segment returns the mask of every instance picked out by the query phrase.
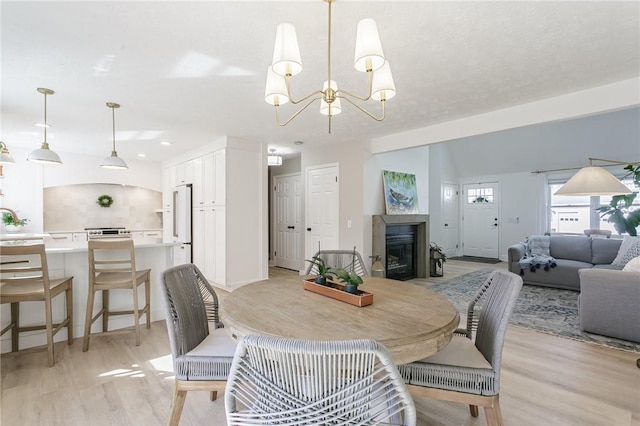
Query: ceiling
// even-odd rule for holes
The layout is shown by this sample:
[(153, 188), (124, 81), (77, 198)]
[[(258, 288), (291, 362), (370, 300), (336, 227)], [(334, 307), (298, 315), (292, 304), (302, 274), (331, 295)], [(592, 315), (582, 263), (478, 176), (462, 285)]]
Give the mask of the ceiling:
[[(304, 70), (293, 78), (292, 91), (297, 98), (319, 88), (326, 78), (327, 3), (316, 1), (173, 1), (1, 2), (2, 116), (0, 137), (10, 147), (37, 148), (43, 139), (43, 130), (33, 125), (43, 121), (43, 95), (35, 90), (42, 86), (57, 92), (48, 98), (48, 142), (63, 158), (66, 151), (107, 157), (111, 150), (112, 130), (111, 112), (105, 102), (122, 104), (116, 111), (117, 151), (127, 161), (144, 152), (148, 161), (163, 161), (227, 135), (268, 144), (282, 153), (298, 151), (306, 146), (376, 138), (640, 76), (640, 2), (570, 2), (340, 1), (333, 3), (332, 76), (341, 88), (362, 94), (366, 87), (366, 77), (352, 68), (356, 23), (367, 16), (375, 19), (395, 80), (397, 96), (387, 102), (387, 118), (379, 124), (343, 102), (343, 113), (333, 118), (332, 133), (328, 134), (327, 118), (320, 115), (316, 103), (285, 127), (276, 125), (273, 108), (263, 101), (266, 70), (270, 63), (277, 24), (288, 21), (296, 26)], [(295, 111), (291, 105), (284, 105), (281, 111), (286, 118)], [(379, 113), (379, 105), (371, 105), (372, 112)], [(171, 141), (171, 146), (160, 146), (160, 141)]]

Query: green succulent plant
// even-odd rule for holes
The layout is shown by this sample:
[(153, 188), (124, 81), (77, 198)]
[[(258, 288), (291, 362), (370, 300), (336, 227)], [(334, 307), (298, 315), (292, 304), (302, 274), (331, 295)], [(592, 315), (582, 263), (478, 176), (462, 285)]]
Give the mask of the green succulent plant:
[(4, 225), (24, 226), (28, 221), (29, 223), (29, 219), (21, 219), (17, 221), (15, 221), (13, 215), (7, 212), (3, 212), (2, 215), (2, 221)]

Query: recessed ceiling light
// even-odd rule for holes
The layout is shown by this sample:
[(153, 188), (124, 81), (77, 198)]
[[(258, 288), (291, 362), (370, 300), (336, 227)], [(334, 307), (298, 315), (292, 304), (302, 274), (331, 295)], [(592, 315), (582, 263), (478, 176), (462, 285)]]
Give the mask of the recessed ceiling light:
[(160, 144), (166, 146), (168, 146), (172, 144), (168, 141), (161, 141)]
[(43, 128), (46, 127), (48, 128), (52, 126), (50, 124), (46, 124), (41, 122), (34, 122), (34, 124), (35, 126)]
[(144, 153), (140, 153), (138, 154), (137, 155), (137, 156), (142, 158), (146, 157), (146, 154)]
[(299, 140), (295, 141), (294, 140), (294, 145), (300, 145), (304, 144), (304, 142)]

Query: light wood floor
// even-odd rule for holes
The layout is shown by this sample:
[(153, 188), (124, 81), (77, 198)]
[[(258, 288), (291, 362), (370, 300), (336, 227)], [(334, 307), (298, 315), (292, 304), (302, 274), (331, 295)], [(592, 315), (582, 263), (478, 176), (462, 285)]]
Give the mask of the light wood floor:
[[(150, 330), (142, 328), (142, 345), (136, 348), (132, 336), (120, 335), (92, 339), (90, 350), (83, 354), (80, 338), (71, 346), (62, 343), (56, 344), (57, 358), (55, 367), (47, 368), (46, 352), (4, 357), (1, 364), (1, 403), (0, 422), (2, 426), (31, 425), (164, 425), (168, 416), (173, 387), (170, 353), (164, 321), (153, 323)], [(640, 369), (636, 367), (636, 360), (640, 355), (561, 338), (510, 326), (504, 348), (501, 390), (501, 403), (505, 425), (522, 426), (567, 425), (640, 426)], [(486, 425), (484, 414), (475, 419), (470, 416), (466, 406), (416, 398), (419, 425)], [(223, 397), (211, 403), (206, 392), (192, 392), (188, 395), (181, 421), (181, 425), (225, 425)], [(439, 282), (481, 268), (505, 268), (505, 264), (491, 265), (450, 260), (445, 263), (445, 277), (424, 279), (426, 283)], [(271, 276), (290, 275), (290, 271), (272, 268)], [(226, 293), (219, 291), (222, 304)]]

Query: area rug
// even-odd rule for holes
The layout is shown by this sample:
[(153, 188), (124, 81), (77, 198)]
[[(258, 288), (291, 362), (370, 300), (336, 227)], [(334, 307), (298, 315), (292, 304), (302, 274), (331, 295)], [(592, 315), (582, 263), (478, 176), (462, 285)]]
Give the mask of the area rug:
[[(596, 344), (627, 351), (640, 352), (640, 344), (619, 339), (583, 332), (580, 329), (577, 304), (578, 292), (530, 285), (524, 285), (519, 295), (510, 323), (512, 325), (562, 337)], [(465, 314), (468, 304), (477, 289), (493, 270), (487, 268), (472, 272), (450, 280), (428, 286), (426, 287), (445, 296), (453, 303), (461, 314)]]
[(495, 264), (501, 262), (501, 260), (497, 258), (490, 258), (471, 256), (458, 256), (456, 257), (452, 257), (448, 259), (453, 260), (458, 260), (474, 262), (481, 263)]

